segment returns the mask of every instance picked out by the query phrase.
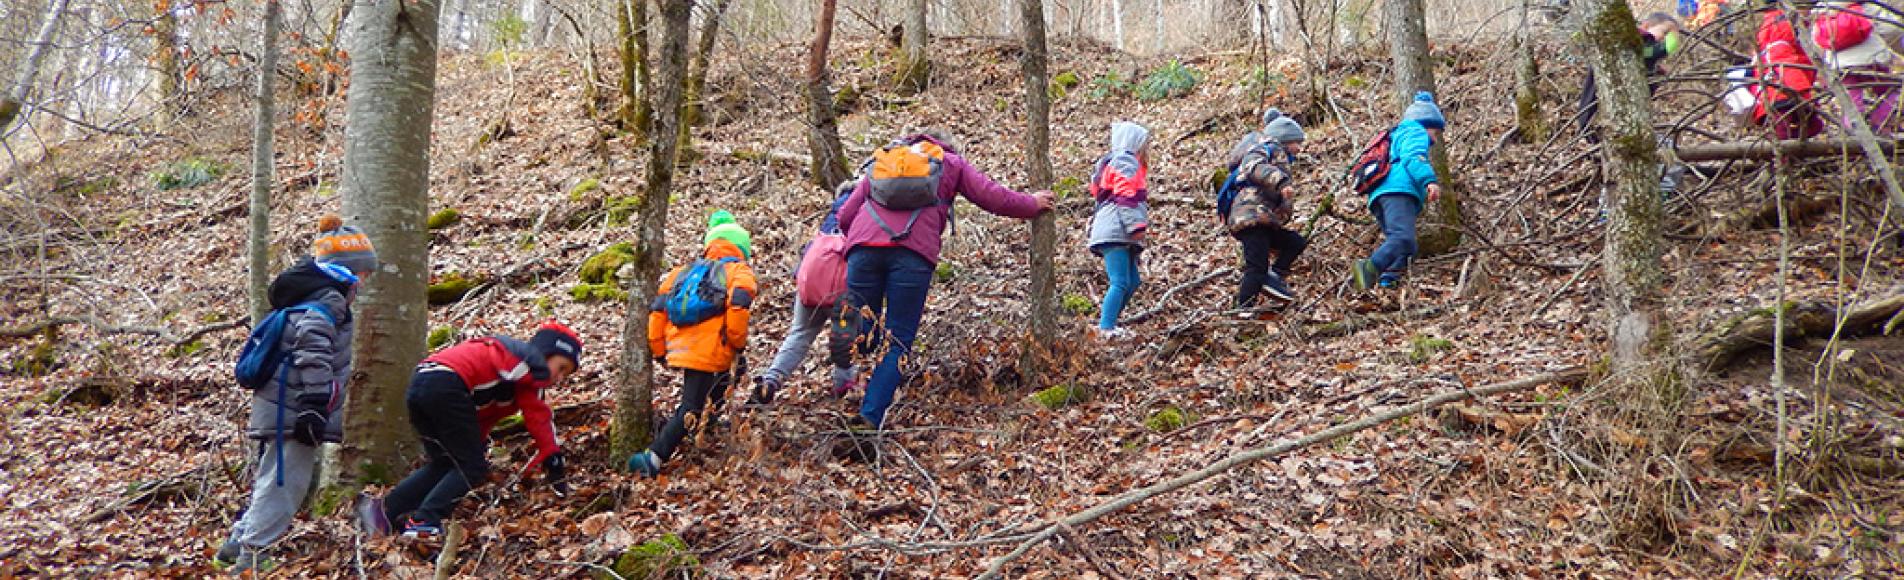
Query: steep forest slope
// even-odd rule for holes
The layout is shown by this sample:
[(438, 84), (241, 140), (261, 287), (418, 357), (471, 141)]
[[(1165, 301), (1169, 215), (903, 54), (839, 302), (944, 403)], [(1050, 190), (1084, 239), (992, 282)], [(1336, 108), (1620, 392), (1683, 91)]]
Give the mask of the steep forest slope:
[[(1257, 92), (1308, 124), (1311, 146), (1297, 172), (1298, 217), (1306, 222), (1364, 140), (1395, 118), (1382, 56), (1347, 54), (1318, 71), (1291, 57), (1260, 67), (1238, 52), (1184, 58), (1201, 80), (1184, 97), (1137, 100), (1126, 86), (1169, 64), (1089, 45), (1056, 46), (1052, 70), (1074, 82), (1054, 105), (1053, 159), (1060, 179), (1060, 294), (1067, 312), (1062, 381), (1025, 386), (1011, 369), (1024, 323), (1028, 226), (960, 205), (912, 367), (878, 464), (841, 463), (830, 453), (855, 402), (825, 399), (813, 365), (781, 404), (735, 411), (658, 481), (614, 473), (605, 438), (624, 304), (575, 298), (583, 261), (633, 237), (622, 203), (641, 191), (641, 147), (588, 118), (582, 64), (561, 53), (530, 53), (510, 71), (476, 55), (445, 57), (439, 78), (431, 202), (461, 217), (432, 231), (433, 279), (475, 281), (467, 297), (431, 311), (446, 338), (525, 332), (546, 316), (569, 320), (596, 354), (553, 400), (577, 468), (575, 494), (493, 484), (478, 490), (459, 517), (472, 528), (459, 571), (484, 578), (585, 575), (638, 543), (712, 577), (967, 576), (1012, 547), (979, 541), (1221, 459), (1435, 394), (1596, 364), (1600, 339), (1596, 170), (1587, 144), (1570, 133), (1547, 144), (1512, 141), (1511, 53), (1490, 42), (1438, 48), (1451, 151), (1469, 219), (1462, 248), (1418, 263), (1405, 291), (1368, 297), (1346, 290), (1347, 264), (1375, 243), (1361, 200), (1341, 195), (1291, 280), (1302, 301), (1272, 320), (1236, 320), (1226, 310), (1240, 251), (1213, 220), (1208, 184), (1223, 151), (1257, 122)], [(1899, 574), (1904, 342), (1879, 338), (1856, 341), (1821, 362), (1814, 344), (1792, 350), (1793, 434), (1824, 439), (1826, 452), (1801, 458), (1775, 514), (1768, 352), (1751, 351), (1729, 372), (1687, 378), (1681, 441), (1669, 447), (1628, 433), (1605, 390), (1556, 384), (1374, 428), (1141, 503), (1032, 551), (1014, 570), (1053, 576), (1667, 576)], [(157, 192), (154, 179), (189, 167), (238, 168), (247, 163), (249, 112), (232, 94), (164, 137), (92, 137), (7, 177), (42, 200), (38, 238), (14, 238), (0, 310), (7, 331), (60, 315), (165, 330), (161, 336), (115, 333), (83, 323), (1, 339), (0, 575), (199, 575), (245, 496), (244, 394), (225, 379), (243, 328), (218, 328), (244, 315), (245, 176), (234, 168), (199, 186)], [(718, 64), (709, 85), (709, 118), (669, 210), (669, 263), (690, 258), (712, 209), (731, 209), (752, 232), (764, 292), (749, 357), (764, 361), (787, 327), (796, 254), (830, 199), (805, 183), (798, 85), (785, 74), (802, 47), (775, 45)], [(949, 129), (969, 157), (1008, 186), (1024, 183), (1021, 92), (1015, 45), (989, 40), (943, 40), (933, 89), (915, 98), (887, 92), (887, 46), (852, 42), (834, 52), (844, 139), (856, 155), (910, 127)], [(1731, 165), (1668, 200), (1676, 230), (1667, 256), (1672, 310), (1685, 337), (1775, 302), (1777, 227), (1756, 218), (1773, 182)], [(1106, 144), (1108, 123), (1129, 118), (1153, 128), (1153, 247), (1144, 254), (1143, 284), (1126, 316), (1149, 313), (1130, 342), (1094, 343), (1084, 334), (1105, 286), (1100, 263), (1082, 246), (1091, 205), (1079, 185)], [(1896, 293), (1903, 261), (1892, 242), (1873, 240), (1882, 198), (1854, 187), (1860, 168), (1834, 160), (1789, 182), (1820, 205), (1796, 217), (1791, 301), (1855, 302)], [(281, 120), (273, 253), (282, 265), (306, 247), (318, 216), (336, 210), (342, 103), (320, 100), (313, 115)], [(395, 542), (362, 540), (331, 498), (319, 498), (275, 553), (290, 576), (425, 575), (428, 560)], [(1550, 119), (1567, 111), (1580, 71), (1553, 49), (1544, 84)], [(529, 456), (525, 435), (501, 435), (493, 461), (513, 469)], [(1649, 502), (1611, 501), (1633, 476), (1666, 482)], [(1636, 475), (1609, 462), (1649, 443), (1660, 460)], [(1026, 398), (1056, 384), (1079, 395), (1050, 409)], [(673, 407), (672, 381), (656, 407)]]

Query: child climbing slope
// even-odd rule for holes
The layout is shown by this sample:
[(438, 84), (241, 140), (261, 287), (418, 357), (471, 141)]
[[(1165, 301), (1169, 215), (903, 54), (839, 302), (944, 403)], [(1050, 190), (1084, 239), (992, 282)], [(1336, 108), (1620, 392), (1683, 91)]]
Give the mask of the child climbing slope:
[(1103, 258), (1109, 284), (1102, 302), (1101, 315), (1097, 331), (1101, 338), (1120, 338), (1129, 336), (1129, 331), (1116, 325), (1123, 309), (1141, 281), (1138, 265), (1148, 227), (1147, 182), (1150, 132), (1143, 126), (1128, 122), (1118, 122), (1111, 125), (1110, 151), (1096, 163), (1089, 189), (1097, 205), (1090, 224), (1087, 243), (1090, 250)]

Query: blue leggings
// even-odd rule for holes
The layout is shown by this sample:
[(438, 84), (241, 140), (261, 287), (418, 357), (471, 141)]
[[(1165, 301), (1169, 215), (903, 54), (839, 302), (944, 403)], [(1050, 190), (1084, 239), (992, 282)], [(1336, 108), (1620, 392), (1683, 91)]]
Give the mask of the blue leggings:
[(1372, 209), (1385, 239), (1369, 258), (1375, 267), (1382, 271), (1381, 279), (1394, 281), (1401, 276), (1418, 250), (1416, 222), (1422, 210), (1421, 202), (1411, 195), (1403, 193), (1382, 194), (1376, 198)]
[(1099, 328), (1106, 330), (1115, 328), (1120, 315), (1134, 291), (1142, 283), (1137, 265), (1137, 256), (1131, 245), (1121, 244), (1106, 245), (1100, 249), (1109, 281), (1109, 286), (1102, 301), (1101, 316)]

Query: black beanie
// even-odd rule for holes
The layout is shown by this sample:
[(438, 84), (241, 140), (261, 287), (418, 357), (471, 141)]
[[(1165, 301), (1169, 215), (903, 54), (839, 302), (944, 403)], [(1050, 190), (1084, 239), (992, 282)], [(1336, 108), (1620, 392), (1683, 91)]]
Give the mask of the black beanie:
[(545, 357), (562, 356), (571, 359), (578, 368), (582, 363), (583, 344), (573, 330), (558, 322), (551, 321), (541, 325), (531, 339), (529, 343)]

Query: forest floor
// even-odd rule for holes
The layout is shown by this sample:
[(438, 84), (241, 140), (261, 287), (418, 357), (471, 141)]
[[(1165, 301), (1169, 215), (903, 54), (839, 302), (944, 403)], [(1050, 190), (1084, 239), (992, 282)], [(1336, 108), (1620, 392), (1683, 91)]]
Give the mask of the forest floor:
[[(715, 577), (970, 576), (1013, 545), (953, 546), (1085, 507), (1244, 450), (1282, 442), (1435, 394), (1598, 364), (1603, 327), (1594, 156), (1572, 132), (1546, 145), (1513, 142), (1508, 52), (1479, 44), (1438, 49), (1450, 149), (1467, 215), (1467, 241), (1451, 255), (1419, 261), (1403, 291), (1364, 297), (1347, 290), (1347, 264), (1374, 247), (1373, 226), (1325, 216), (1291, 281), (1301, 302), (1270, 321), (1227, 317), (1235, 274), (1194, 282), (1239, 260), (1237, 246), (1213, 221), (1207, 189), (1223, 151), (1257, 122), (1257, 90), (1307, 123), (1311, 146), (1297, 172), (1298, 218), (1306, 221), (1364, 139), (1395, 119), (1380, 56), (1345, 55), (1318, 74), (1292, 59), (1273, 63), (1255, 86), (1248, 57), (1232, 53), (1183, 59), (1203, 80), (1186, 96), (1144, 102), (1116, 89), (1165, 62), (1060, 42), (1051, 69), (1081, 80), (1053, 105), (1053, 159), (1060, 181), (1058, 285), (1068, 311), (1058, 379), (1024, 386), (1011, 369), (1024, 323), (1028, 226), (961, 205), (913, 360), (920, 377), (903, 387), (877, 464), (840, 463), (830, 453), (857, 401), (825, 399), (816, 355), (781, 403), (731, 411), (727, 422), (652, 481), (613, 471), (605, 442), (624, 304), (571, 299), (582, 260), (634, 234), (610, 215), (617, 200), (640, 191), (643, 147), (588, 118), (581, 64), (568, 54), (531, 52), (512, 73), (475, 55), (446, 57), (439, 72), (431, 207), (458, 209), (462, 219), (432, 233), (433, 272), (498, 282), (431, 316), (460, 337), (524, 333), (549, 315), (571, 322), (594, 353), (566, 388), (550, 394), (574, 462), (575, 494), (493, 484), (475, 492), (457, 517), (471, 529), (458, 570), (477, 577), (557, 577), (588, 574), (630, 546), (674, 534), (701, 573)], [(1545, 386), (1385, 425), (1241, 469), (1111, 515), (1032, 551), (1009, 570), (1030, 577), (1716, 576), (1883, 576), (1903, 571), (1904, 342), (1866, 337), (1829, 351), (1801, 342), (1790, 351), (1792, 439), (1814, 450), (1793, 458), (1781, 508), (1769, 448), (1775, 432), (1768, 350), (1750, 352), (1728, 371), (1687, 377), (1674, 442), (1650, 442), (1622, 419), (1627, 395), (1598, 384)], [(200, 576), (247, 495), (242, 424), (248, 397), (225, 379), (243, 330), (219, 330), (176, 346), (164, 338), (243, 315), (249, 115), (236, 94), (212, 99), (166, 138), (94, 137), (57, 147), (51, 157), (7, 177), (45, 202), (45, 257), (9, 264), (0, 315), (7, 328), (62, 314), (173, 329), (167, 337), (103, 334), (86, 326), (0, 342), (0, 575)], [(709, 117), (669, 210), (669, 263), (690, 259), (710, 210), (730, 208), (752, 232), (763, 290), (749, 355), (763, 365), (788, 325), (795, 255), (831, 199), (806, 183), (799, 89), (784, 71), (803, 49), (788, 44), (719, 63), (709, 87)], [(1007, 186), (1023, 185), (1022, 100), (1015, 46), (990, 39), (941, 41), (933, 89), (918, 98), (891, 94), (885, 46), (849, 41), (834, 52), (836, 88), (851, 87), (841, 131), (855, 156), (910, 127), (948, 128), (974, 162)], [(1682, 339), (1776, 301), (1778, 228), (1735, 216), (1764, 204), (1771, 190), (1741, 163), (1669, 199), (1668, 310)], [(1152, 239), (1129, 315), (1157, 309), (1128, 342), (1097, 344), (1086, 337), (1105, 285), (1100, 263), (1083, 247), (1090, 207), (1079, 185), (1106, 144), (1108, 123), (1129, 118), (1154, 129)], [(1807, 167), (1793, 189), (1823, 193), (1829, 207), (1796, 217), (1789, 301), (1856, 301), (1898, 293), (1904, 261), (1893, 244), (1873, 240), (1882, 197), (1859, 189), (1835, 203), (1857, 169)], [(342, 97), (314, 101), (330, 124), (279, 123), (274, 255), (281, 266), (306, 247), (318, 216), (339, 210)], [(302, 518), (274, 552), (288, 576), (426, 576), (427, 559), (393, 541), (363, 539), (342, 513)], [(153, 176), (189, 158), (228, 170), (201, 187), (154, 192)], [(1568, 112), (1579, 68), (1559, 63), (1545, 71), (1548, 118)], [(492, 459), (509, 471), (531, 454), (522, 434), (500, 437)], [(1026, 398), (1053, 383), (1078, 387), (1082, 400), (1050, 410)], [(672, 409), (678, 377), (665, 372), (656, 407)], [(1364, 222), (1363, 201), (1343, 195), (1336, 212)], [(1320, 324), (1387, 316), (1325, 337)], [(511, 135), (479, 141), (487, 126), (507, 115)], [(1188, 427), (1151, 420), (1174, 407)]]

